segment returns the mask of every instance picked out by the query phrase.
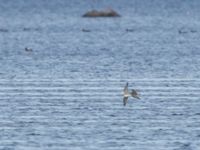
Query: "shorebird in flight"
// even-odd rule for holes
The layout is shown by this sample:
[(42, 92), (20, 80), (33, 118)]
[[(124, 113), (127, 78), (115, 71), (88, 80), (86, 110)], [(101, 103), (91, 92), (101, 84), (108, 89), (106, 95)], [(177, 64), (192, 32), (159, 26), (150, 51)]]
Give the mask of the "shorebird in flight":
[(124, 92), (123, 97), (124, 95), (123, 102), (124, 106), (125, 106), (128, 100), (128, 97), (131, 96), (135, 98), (140, 99), (137, 92), (133, 89), (132, 90), (129, 94), (128, 87), (128, 82), (127, 82), (124, 89)]

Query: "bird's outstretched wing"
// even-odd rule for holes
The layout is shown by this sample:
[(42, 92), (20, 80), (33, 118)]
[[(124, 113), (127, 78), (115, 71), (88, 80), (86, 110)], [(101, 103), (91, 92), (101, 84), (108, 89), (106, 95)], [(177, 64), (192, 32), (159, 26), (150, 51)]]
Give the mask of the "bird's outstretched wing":
[(132, 90), (131, 94), (134, 95), (138, 95), (137, 91), (133, 89)]
[(128, 82), (127, 82), (124, 88), (124, 94), (128, 94)]
[(132, 89), (131, 96), (136, 98), (139, 99), (140, 99), (136, 90)]
[(125, 107), (128, 100), (128, 97), (124, 97), (123, 99), (123, 103)]

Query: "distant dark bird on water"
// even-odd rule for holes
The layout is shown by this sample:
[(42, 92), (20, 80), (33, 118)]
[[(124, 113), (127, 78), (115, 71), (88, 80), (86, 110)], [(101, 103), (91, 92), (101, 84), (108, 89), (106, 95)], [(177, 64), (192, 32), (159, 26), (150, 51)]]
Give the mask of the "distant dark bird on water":
[(123, 102), (124, 106), (125, 106), (128, 100), (128, 97), (131, 96), (135, 98), (140, 99), (137, 92), (133, 89), (132, 90), (129, 94), (128, 87), (128, 82), (127, 82), (124, 89), (124, 92), (123, 97), (124, 95)]
[(24, 51), (25, 50), (26, 52), (30, 52), (34, 51), (30, 48), (25, 47)]
[(91, 32), (91, 30), (87, 29), (82, 29), (82, 32)]

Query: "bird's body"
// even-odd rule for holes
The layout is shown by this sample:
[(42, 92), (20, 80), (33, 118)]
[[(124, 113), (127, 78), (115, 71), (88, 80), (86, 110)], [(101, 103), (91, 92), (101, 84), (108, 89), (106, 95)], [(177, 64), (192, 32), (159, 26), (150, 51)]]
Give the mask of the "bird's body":
[(128, 84), (127, 82), (124, 89), (124, 93), (123, 96), (124, 96), (123, 100), (124, 106), (125, 106), (128, 100), (128, 97), (131, 96), (135, 98), (140, 99), (137, 92), (134, 90), (131, 91), (131, 93), (129, 93), (128, 88)]

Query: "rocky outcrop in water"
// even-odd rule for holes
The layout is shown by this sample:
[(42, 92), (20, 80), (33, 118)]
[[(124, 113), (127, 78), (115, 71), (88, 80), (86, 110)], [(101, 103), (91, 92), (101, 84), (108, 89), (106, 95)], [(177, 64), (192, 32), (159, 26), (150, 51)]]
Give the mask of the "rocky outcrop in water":
[(120, 16), (117, 12), (112, 9), (109, 9), (105, 10), (97, 11), (99, 10), (92, 10), (87, 12), (82, 16), (85, 17), (120, 17)]

